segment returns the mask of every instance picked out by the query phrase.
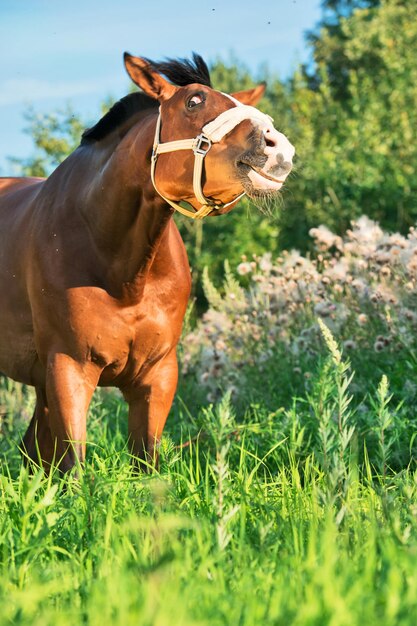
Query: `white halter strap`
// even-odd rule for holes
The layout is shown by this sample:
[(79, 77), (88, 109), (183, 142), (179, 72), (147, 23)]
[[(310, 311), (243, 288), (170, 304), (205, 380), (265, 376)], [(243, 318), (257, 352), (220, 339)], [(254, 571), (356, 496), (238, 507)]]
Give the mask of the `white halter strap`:
[[(204, 196), (201, 183), (204, 157), (211, 148), (212, 143), (217, 143), (240, 123), (247, 119), (269, 124), (272, 122), (272, 118), (254, 107), (242, 104), (231, 96), (224, 94), (238, 106), (225, 111), (202, 128), (202, 133), (193, 139), (185, 139), (168, 142), (160, 143), (161, 112), (159, 112), (156, 126), (151, 163), (151, 177), (154, 188), (161, 197), (176, 210), (193, 219), (201, 219), (207, 215), (214, 209), (226, 208), (241, 198), (245, 192), (239, 195), (227, 204), (216, 204)], [(202, 206), (197, 210), (192, 207), (193, 211), (188, 210), (175, 201), (170, 200), (161, 194), (156, 186), (155, 175), (156, 162), (159, 155), (164, 153), (186, 149), (191, 149), (194, 153), (195, 158), (193, 176), (193, 188), (196, 199)]]

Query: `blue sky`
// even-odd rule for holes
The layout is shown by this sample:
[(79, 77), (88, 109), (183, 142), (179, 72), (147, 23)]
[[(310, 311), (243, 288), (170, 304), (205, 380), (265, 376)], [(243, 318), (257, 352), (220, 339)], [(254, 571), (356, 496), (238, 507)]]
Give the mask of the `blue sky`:
[(219, 58), (227, 61), (233, 55), (256, 73), (263, 64), (283, 79), (301, 62), (307, 59), (304, 31), (314, 27), (320, 17), (320, 0), (239, 0), (0, 0), (0, 9), (0, 175), (12, 174), (12, 167), (7, 164), (6, 156), (28, 157), (33, 150), (31, 139), (22, 132), (25, 126), (24, 112), (31, 103), (39, 113), (56, 110), (68, 103), (89, 122), (99, 118), (99, 104), (109, 95), (119, 99), (129, 90), (129, 81), (122, 64), (123, 50), (156, 59), (188, 55), (193, 51), (200, 53), (209, 63)]

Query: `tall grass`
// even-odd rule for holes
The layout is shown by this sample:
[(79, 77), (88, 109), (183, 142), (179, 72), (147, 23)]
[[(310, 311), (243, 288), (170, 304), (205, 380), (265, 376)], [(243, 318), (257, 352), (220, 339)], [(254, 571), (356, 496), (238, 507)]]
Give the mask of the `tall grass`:
[[(36, 626), (94, 625), (244, 625), (263, 624), (307, 626), (414, 625), (417, 619), (417, 481), (413, 464), (396, 474), (390, 469), (396, 445), (396, 407), (392, 407), (386, 376), (371, 396), (373, 445), (369, 450), (359, 436), (360, 406), (350, 391), (355, 375), (327, 328), (321, 325), (329, 356), (316, 366), (307, 395), (273, 411), (259, 404), (243, 412), (234, 407), (229, 393), (219, 403), (191, 412), (179, 401), (173, 410), (161, 447), (161, 466), (153, 475), (135, 476), (126, 447), (126, 412), (117, 395), (102, 392), (95, 398), (89, 420), (90, 442), (87, 461), (79, 480), (36, 472), (31, 477), (19, 462), (18, 438), (26, 420), (19, 417), (10, 388), (3, 395), (4, 413), (0, 492), (0, 623)], [(31, 398), (22, 391), (22, 404), (30, 408)]]

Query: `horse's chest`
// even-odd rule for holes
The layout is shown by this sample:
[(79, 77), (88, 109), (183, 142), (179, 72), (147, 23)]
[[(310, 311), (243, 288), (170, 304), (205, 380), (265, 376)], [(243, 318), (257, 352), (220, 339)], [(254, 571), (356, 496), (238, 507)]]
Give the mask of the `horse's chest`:
[(120, 379), (129, 381), (137, 378), (155, 364), (176, 346), (181, 332), (182, 316), (178, 316), (174, 311), (167, 307), (162, 307), (160, 303), (154, 303), (151, 307), (141, 306), (133, 307), (110, 317), (107, 324), (103, 324), (101, 332), (96, 333), (94, 339), (91, 343), (91, 360), (102, 366), (103, 370), (100, 384), (110, 384)]

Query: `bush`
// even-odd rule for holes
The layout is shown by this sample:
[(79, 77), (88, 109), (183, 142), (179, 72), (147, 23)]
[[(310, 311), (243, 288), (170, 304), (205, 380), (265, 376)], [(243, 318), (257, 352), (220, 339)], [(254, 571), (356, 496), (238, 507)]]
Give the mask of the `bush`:
[(184, 398), (215, 402), (227, 391), (241, 408), (261, 404), (273, 411), (283, 407), (288, 410), (296, 397), (304, 398), (296, 411), (303, 414), (303, 402), (315, 396), (315, 389), (323, 389), (322, 376), (326, 377), (326, 355), (320, 324), (322, 320), (333, 334), (352, 364), (355, 375), (349, 387), (355, 399), (359, 432), (373, 447), (374, 435), (370, 416), (375, 414), (372, 397), (384, 375), (388, 375), (397, 412), (397, 463), (401, 466), (409, 457), (408, 444), (417, 425), (413, 409), (417, 396), (415, 377), (417, 366), (416, 315), (417, 281), (417, 232), (412, 228), (407, 236), (386, 233), (373, 221), (364, 216), (354, 223), (343, 239), (323, 226), (310, 230), (316, 246), (316, 257), (304, 256), (295, 251), (285, 252), (273, 260), (270, 253), (248, 259), (244, 257), (233, 273), (227, 263), (225, 269), (226, 276), (222, 289), (216, 289), (205, 272), (204, 281), (209, 309), (183, 342), (182, 369), (184, 377)]

